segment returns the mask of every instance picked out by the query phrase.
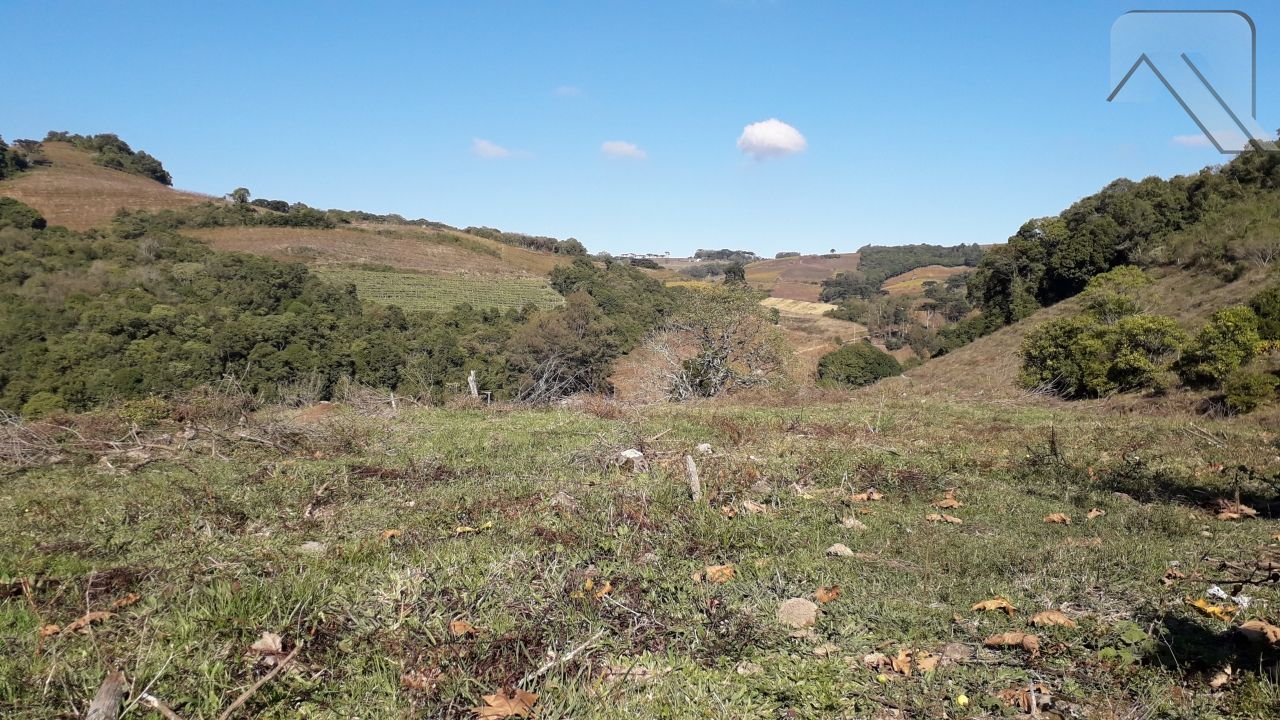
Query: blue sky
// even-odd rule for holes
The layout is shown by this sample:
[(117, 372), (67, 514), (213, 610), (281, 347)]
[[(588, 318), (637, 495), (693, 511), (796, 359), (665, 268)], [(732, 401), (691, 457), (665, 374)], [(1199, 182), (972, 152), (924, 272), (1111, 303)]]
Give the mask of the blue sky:
[[(592, 250), (689, 252), (698, 247), (741, 247), (761, 252), (851, 250), (865, 244), (1001, 242), (1029, 217), (1052, 214), (1115, 178), (1191, 172), (1225, 158), (1195, 139), (1197, 127), (1149, 77), (1136, 77), (1127, 102), (1106, 103), (1111, 86), (1110, 28), (1125, 10), (1146, 7), (1222, 7), (1248, 11), (1258, 26), (1258, 113), (1262, 128), (1280, 128), (1280, 104), (1271, 88), (1280, 87), (1280, 3), (1000, 2), (804, 2), (797, 0), (684, 0), (680, 2), (562, 2), (323, 3), (97, 3), (8, 0), (0, 8), (8, 48), (0, 132), (7, 139), (42, 136), (47, 129), (115, 133), (162, 159), (178, 187), (218, 194), (246, 185), (256, 196), (372, 211), (580, 239)], [(738, 147), (746, 125), (777, 118), (801, 133), (804, 150), (758, 160)]]

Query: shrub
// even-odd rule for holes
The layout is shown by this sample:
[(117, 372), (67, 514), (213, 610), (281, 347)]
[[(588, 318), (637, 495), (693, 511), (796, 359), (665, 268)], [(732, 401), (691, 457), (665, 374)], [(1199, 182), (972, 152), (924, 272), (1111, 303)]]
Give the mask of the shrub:
[(1219, 384), (1229, 375), (1254, 357), (1262, 340), (1258, 331), (1258, 317), (1249, 307), (1233, 306), (1216, 312), (1187, 349), (1177, 367), (1178, 374), (1187, 384), (1202, 386)]
[(21, 410), (22, 415), (29, 418), (38, 418), (65, 409), (66, 405), (62, 398), (52, 392), (42, 391), (31, 396), (23, 406)]
[(1280, 340), (1280, 284), (1276, 284), (1255, 295), (1250, 301), (1250, 307), (1258, 318), (1258, 330), (1260, 337), (1264, 340)]
[(1280, 386), (1280, 379), (1269, 373), (1241, 369), (1233, 372), (1223, 381), (1223, 402), (1231, 412), (1241, 414), (1250, 412), (1260, 406), (1275, 399), (1277, 386)]
[(11, 227), (26, 230), (32, 229), (39, 230), (46, 227), (46, 221), (35, 209), (11, 198), (0, 197), (0, 228)]
[(818, 379), (824, 383), (854, 386), (864, 386), (875, 382), (883, 378), (900, 375), (902, 371), (901, 366), (893, 356), (880, 350), (867, 342), (856, 342), (844, 346), (823, 356), (818, 362)]
[(1121, 318), (1137, 314), (1145, 308), (1137, 296), (1139, 289), (1152, 285), (1152, 280), (1140, 269), (1134, 266), (1121, 266), (1096, 276), (1090, 280), (1082, 294), (1082, 299), (1085, 310), (1107, 324), (1115, 323)]
[(1186, 341), (1186, 335), (1171, 318), (1156, 316), (1130, 316), (1108, 325), (1088, 313), (1047, 322), (1031, 331), (1022, 342), (1021, 354), (1024, 362), (1019, 382), (1027, 388), (1046, 387), (1068, 398), (1092, 397), (1159, 386), (1162, 377)]

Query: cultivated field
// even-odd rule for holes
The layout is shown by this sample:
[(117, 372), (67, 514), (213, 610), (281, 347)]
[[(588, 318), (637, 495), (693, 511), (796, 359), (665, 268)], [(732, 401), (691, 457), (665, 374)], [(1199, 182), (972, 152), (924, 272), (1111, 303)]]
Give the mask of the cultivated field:
[(433, 275), (405, 272), (381, 271), (323, 266), (314, 269), (319, 276), (334, 282), (354, 284), (361, 298), (385, 305), (394, 305), (406, 310), (447, 311), (458, 305), (468, 304), (476, 308), (512, 309), (532, 305), (547, 308), (563, 305), (564, 299), (542, 278), (460, 275)]
[(822, 281), (842, 272), (856, 270), (858, 265), (858, 253), (845, 253), (830, 257), (813, 255), (764, 260), (749, 264), (746, 269), (747, 279), (750, 284), (768, 290), (773, 297), (810, 302), (818, 302)]
[[(77, 716), (112, 667), (182, 718), (214, 718), (245, 696), (234, 717), (280, 718), (505, 717), (471, 710), (519, 688), (539, 718), (782, 718), (998, 717), (1180, 718), (1273, 717), (1280, 691), (1269, 673), (1277, 658), (1237, 629), (1248, 620), (1275, 620), (1276, 585), (1243, 585), (1248, 606), (1208, 594), (1278, 551), (1265, 477), (1278, 471), (1274, 436), (1252, 421), (1125, 416), (1017, 403), (920, 402), (891, 381), (856, 395), (761, 398), (761, 405), (539, 410), (261, 411), (248, 419), (174, 421), (146, 413), (65, 420), (81, 435), (46, 430), (62, 461), (7, 469), (0, 497), (0, 716), (22, 720)], [(636, 472), (615, 465), (620, 450), (641, 449), (649, 466)], [(703, 496), (691, 498), (684, 456), (695, 458)], [(1261, 516), (1226, 520), (1238, 499)], [(126, 717), (154, 717), (132, 703)]]
[(973, 271), (971, 267), (949, 267), (937, 265), (924, 266), (889, 278), (882, 283), (881, 287), (888, 295), (895, 295), (922, 294), (924, 282), (932, 281), (941, 283), (953, 275)]
[(43, 151), (52, 166), (40, 167), (0, 183), (0, 194), (16, 199), (40, 211), (50, 225), (62, 225), (78, 231), (107, 224), (120, 208), (151, 210), (175, 209), (209, 201), (211, 196), (173, 189), (148, 178), (92, 164), (90, 154), (62, 142), (43, 143)]
[(763, 306), (777, 309), (781, 312), (810, 316), (822, 316), (825, 312), (837, 308), (834, 304), (793, 300), (776, 297), (770, 297), (760, 301)]

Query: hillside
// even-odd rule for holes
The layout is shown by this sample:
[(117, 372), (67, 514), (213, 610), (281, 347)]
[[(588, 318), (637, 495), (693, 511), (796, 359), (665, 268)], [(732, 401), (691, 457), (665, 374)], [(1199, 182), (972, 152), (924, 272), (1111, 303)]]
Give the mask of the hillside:
[[(545, 306), (562, 303), (545, 279), (552, 269), (571, 262), (567, 256), (525, 249), (457, 230), (430, 228), (406, 224), (355, 223), (334, 228), (240, 226), (183, 229), (185, 235), (209, 242), (215, 249), (256, 254), (288, 262), (301, 262), (333, 278), (354, 283), (364, 297), (375, 302), (407, 304), (414, 309), (448, 310), (458, 301), (477, 307), (513, 308), (532, 303)], [(206, 202), (225, 203), (212, 196), (173, 189), (153, 180), (95, 164), (89, 152), (65, 142), (45, 142), (42, 149), (47, 163), (0, 183), (0, 195), (14, 198), (39, 210), (49, 223), (79, 230), (107, 226), (120, 208), (154, 212), (192, 208)], [(367, 273), (367, 266), (377, 266), (378, 274)]]
[(838, 273), (852, 271), (858, 268), (859, 257), (857, 252), (827, 255), (806, 255), (757, 261), (747, 265), (747, 280), (753, 286), (768, 290), (772, 297), (811, 302), (818, 302), (822, 281), (830, 278)]
[[(1033, 398), (1016, 384), (1021, 363), (1019, 349), (1028, 332), (1047, 321), (1079, 312), (1079, 299), (1070, 299), (1038, 311), (1030, 316), (932, 360), (906, 374), (903, 379), (909, 382), (913, 393), (940, 393), (958, 396), (1003, 399), (1019, 398), (1044, 402), (1050, 401), (1043, 397)], [(1141, 291), (1148, 314), (1173, 316), (1185, 330), (1194, 331), (1216, 311), (1229, 306), (1244, 304), (1255, 294), (1275, 281), (1265, 272), (1252, 272), (1233, 282), (1225, 282), (1215, 276), (1166, 268), (1157, 272), (1161, 275), (1153, 285)]]
[(36, 167), (16, 177), (0, 182), (0, 195), (14, 198), (37, 209), (52, 224), (82, 230), (108, 223), (119, 208), (137, 209), (155, 211), (187, 207), (211, 200), (212, 196), (170, 188), (151, 179), (94, 164), (89, 153), (64, 142), (44, 142), (43, 151), (50, 165)]

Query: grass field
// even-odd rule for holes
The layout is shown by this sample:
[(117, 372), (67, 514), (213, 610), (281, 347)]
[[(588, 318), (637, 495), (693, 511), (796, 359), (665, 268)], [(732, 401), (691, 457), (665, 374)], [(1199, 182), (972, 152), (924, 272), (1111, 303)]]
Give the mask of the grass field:
[[(0, 715), (17, 720), (77, 716), (112, 666), (185, 718), (214, 718), (287, 656), (293, 661), (249, 696), (237, 718), (471, 718), (483, 695), (517, 687), (536, 694), (537, 718), (757, 718), (988, 717), (1017, 714), (1032, 702), (1040, 717), (1153, 718), (1273, 717), (1280, 693), (1270, 673), (1277, 655), (1246, 643), (1234, 628), (1249, 619), (1277, 620), (1275, 585), (1244, 586), (1251, 606), (1216, 619), (1188, 605), (1233, 572), (1203, 558), (1245, 562), (1276, 551), (1273, 488), (1251, 479), (1280, 471), (1275, 437), (1248, 421), (1183, 420), (941, 400), (923, 404), (886, 385), (849, 397), (637, 410), (406, 410), (381, 417), (337, 412), (254, 416), (234, 437), (201, 426), (180, 441), (166, 422), (135, 427), (138, 449), (67, 449), (61, 464), (9, 470), (0, 483)], [(1264, 516), (1235, 522), (1216, 519), (1214, 502), (1237, 493)], [(819, 602), (812, 626), (781, 625), (778, 610), (791, 599)], [(622, 449), (642, 448), (651, 468), (636, 474), (613, 465)], [(696, 457), (705, 498), (691, 500), (682, 458)], [(1046, 610), (1061, 613), (1071, 626), (1036, 626), (1030, 618)], [(998, 597), (1017, 608), (1007, 613), (972, 609)], [(1011, 647), (988, 640), (1004, 633), (1032, 634)], [(71, 621), (96, 611), (111, 612), (75, 632)], [(132, 703), (125, 717), (155, 717)], [(275, 438), (279, 449), (243, 437)], [(962, 523), (930, 521), (946, 513)], [(1045, 522), (1060, 512), (1072, 523)]]
[(856, 270), (859, 259), (858, 253), (843, 253), (832, 257), (812, 255), (757, 261), (746, 266), (746, 278), (751, 285), (769, 290), (772, 297), (809, 302), (818, 302), (821, 281), (833, 277), (836, 273)]
[(420, 310), (443, 311), (465, 303), (477, 308), (519, 308), (530, 304), (546, 308), (559, 306), (565, 301), (543, 278), (533, 278), (468, 275), (433, 275), (403, 272), (392, 272), (323, 266), (315, 269), (318, 275), (334, 282), (354, 284), (361, 298), (385, 305), (396, 305), (405, 310)]
[(760, 302), (764, 306), (777, 309), (781, 312), (810, 316), (821, 316), (826, 312), (834, 309), (838, 306), (833, 304), (792, 300), (776, 297), (769, 297)]

